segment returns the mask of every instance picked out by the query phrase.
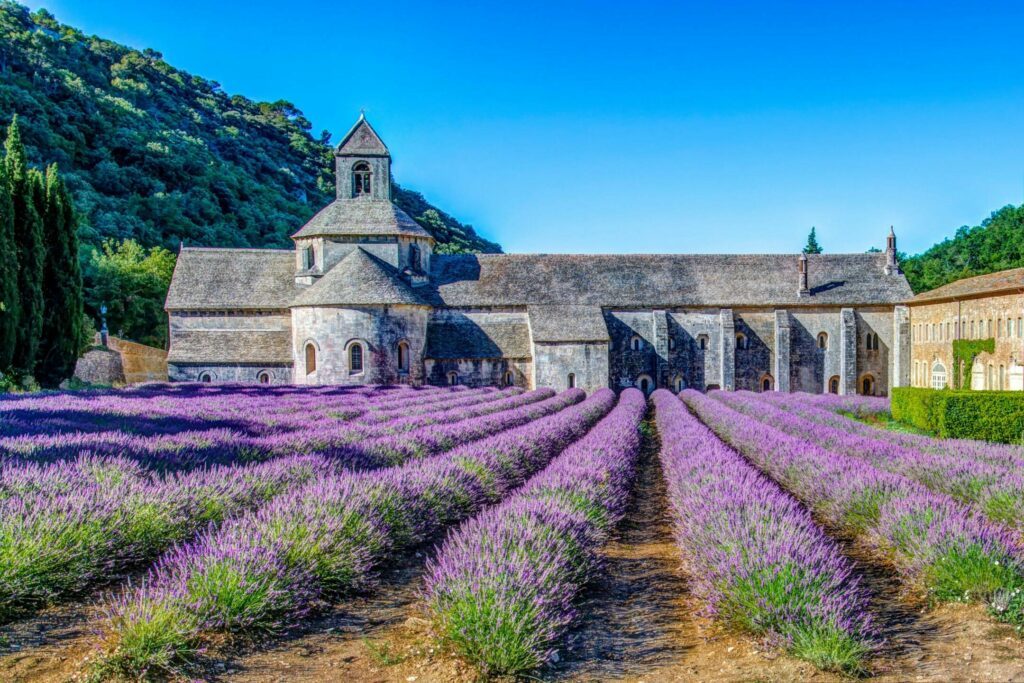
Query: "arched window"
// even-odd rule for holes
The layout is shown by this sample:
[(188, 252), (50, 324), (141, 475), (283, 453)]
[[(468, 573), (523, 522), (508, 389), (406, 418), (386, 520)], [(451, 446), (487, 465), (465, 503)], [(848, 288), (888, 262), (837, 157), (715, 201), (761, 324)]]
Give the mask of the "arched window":
[(873, 350), (877, 351), (880, 348), (878, 335), (872, 332), (868, 332), (865, 336), (865, 346), (868, 351)]
[(307, 343), (305, 347), (305, 366), (307, 375), (314, 373), (317, 368), (317, 355), (315, 346), (311, 343)]
[(634, 351), (638, 351), (642, 350), (643, 345), (643, 341), (641, 337), (635, 334), (630, 341), (630, 348)]
[(828, 334), (825, 332), (820, 332), (817, 336), (817, 345), (819, 349), (826, 350), (828, 347)]
[(349, 370), (350, 374), (358, 374), (363, 372), (364, 363), (363, 354), (363, 346), (359, 343), (353, 343), (349, 348)]
[(506, 371), (503, 376), (503, 386), (510, 387), (514, 385), (514, 375), (512, 371)]
[(407, 342), (402, 341), (397, 344), (398, 368), (399, 372), (407, 373), (409, 370), (409, 346)]
[(368, 162), (358, 162), (353, 168), (353, 196), (357, 197), (371, 194), (371, 171)]
[(270, 374), (266, 371), (262, 371), (258, 374), (257, 379), (260, 384), (270, 384)]
[(864, 375), (861, 380), (861, 392), (863, 395), (872, 396), (875, 392), (875, 382), (873, 376), (869, 374), (870, 375)]
[(768, 392), (772, 390), (773, 386), (773, 378), (767, 374), (762, 377), (761, 382), (761, 388), (760, 386), (762, 392)]
[(458, 372), (452, 371), (447, 374), (448, 386), (454, 386), (458, 385)]
[(653, 389), (653, 381), (649, 376), (645, 375), (641, 375), (637, 380), (636, 385), (644, 395), (648, 395)]
[(417, 273), (421, 272), (420, 250), (418, 245), (414, 244), (410, 244), (409, 249), (409, 267), (413, 273)]
[(839, 394), (840, 378), (837, 376), (833, 376), (829, 379), (828, 388), (829, 393), (834, 394)]
[(708, 346), (709, 339), (707, 335), (702, 334), (698, 336), (698, 346), (700, 350), (707, 350)]
[(677, 376), (673, 382), (673, 386), (676, 393), (682, 392), (685, 388), (685, 384), (684, 380), (682, 376)]
[(744, 333), (741, 332), (736, 334), (736, 349), (744, 350), (748, 348), (748, 339)]
[(946, 387), (947, 379), (947, 372), (945, 367), (940, 361), (935, 361), (932, 366), (931, 371), (931, 387), (934, 389), (942, 389)]
[(207, 372), (200, 373), (199, 380), (201, 382), (208, 383), (212, 382), (212, 377), (211, 373)]
[(986, 389), (991, 390), (995, 390), (995, 371), (994, 366), (990, 363), (987, 367), (987, 384)]
[(1001, 364), (999, 367), (998, 382), (998, 390), (1002, 391), (1006, 389), (1005, 380), (1006, 375), (1005, 372), (1005, 366)]
[(567, 376), (567, 388), (572, 389), (576, 387), (576, 377), (574, 373), (569, 373)]

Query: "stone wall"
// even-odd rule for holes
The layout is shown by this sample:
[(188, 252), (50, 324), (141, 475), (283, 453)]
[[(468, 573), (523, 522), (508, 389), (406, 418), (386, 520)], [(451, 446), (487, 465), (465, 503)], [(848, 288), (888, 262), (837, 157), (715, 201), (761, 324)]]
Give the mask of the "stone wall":
[(550, 387), (560, 391), (569, 387), (569, 374), (574, 376), (575, 386), (590, 393), (608, 386), (609, 376), (609, 358), (608, 343), (604, 342), (594, 343), (534, 343), (535, 387)]
[[(422, 306), (383, 306), (379, 307), (301, 307), (292, 309), (292, 330), (295, 359), (295, 382), (299, 384), (387, 384), (400, 383), (419, 384), (423, 383), (423, 356), (429, 308)], [(363, 351), (363, 371), (351, 372), (349, 365), (350, 350), (353, 344), (361, 344)], [(410, 353), (409, 372), (400, 372), (398, 365), (398, 343), (405, 341), (409, 346)], [(311, 371), (306, 366), (305, 347), (311, 343), (316, 350), (316, 369)]]
[(963, 388), (1018, 390), (1024, 389), (1024, 383), (1020, 382), (1022, 360), (1024, 356), (1024, 294), (1010, 293), (991, 296), (910, 306), (911, 352), (910, 382), (912, 386), (923, 387), (938, 386), (944, 373), (946, 385), (953, 386), (953, 362), (952, 341), (958, 339), (995, 339), (995, 352), (980, 354), (976, 360), (977, 368), (963, 368)]
[(121, 355), (112, 349), (101, 347), (93, 347), (80, 357), (76, 363), (74, 374), (75, 378), (88, 384), (109, 385), (125, 385), (125, 378)]
[[(292, 380), (292, 365), (242, 364), (221, 364), (217, 365), (182, 363), (171, 363), (169, 367), (169, 380), (174, 381), (240, 382), (247, 383), (289, 384)], [(263, 382), (264, 376), (267, 381)]]
[[(455, 373), (455, 384), (472, 387), (513, 385), (530, 389), (534, 388), (533, 379), (533, 365), (529, 359), (477, 359), (425, 359), (424, 364), (425, 382), (432, 385), (445, 386), (450, 384), (450, 374)], [(511, 383), (504, 381), (508, 372), (512, 372)]]
[(165, 350), (113, 337), (108, 337), (108, 347), (120, 354), (124, 381), (129, 384), (151, 381), (167, 381), (168, 377), (167, 350)]

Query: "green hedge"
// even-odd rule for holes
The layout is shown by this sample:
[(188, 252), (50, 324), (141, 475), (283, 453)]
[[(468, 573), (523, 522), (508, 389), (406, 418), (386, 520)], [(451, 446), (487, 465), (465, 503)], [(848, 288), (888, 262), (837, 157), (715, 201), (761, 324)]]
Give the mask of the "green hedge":
[(903, 387), (892, 390), (891, 406), (894, 419), (901, 421), (944, 438), (963, 438), (1005, 443), (1021, 443), (1024, 435), (1024, 392), (976, 391), (956, 391)]

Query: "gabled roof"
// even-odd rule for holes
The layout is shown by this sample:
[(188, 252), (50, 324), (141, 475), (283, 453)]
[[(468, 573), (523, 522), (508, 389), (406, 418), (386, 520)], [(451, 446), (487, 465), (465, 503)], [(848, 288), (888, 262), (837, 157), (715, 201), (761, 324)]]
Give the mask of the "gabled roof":
[(251, 363), (292, 364), (291, 335), (290, 330), (176, 330), (171, 336), (171, 344), (167, 360), (172, 363)]
[(247, 249), (213, 249), (188, 247), (182, 249), (178, 257), (165, 304), (165, 310), (277, 309), (287, 309), (297, 291), (295, 283), (295, 252), (291, 250)]
[(528, 311), (533, 342), (597, 342), (608, 341), (610, 338), (602, 310), (600, 306), (568, 305), (554, 304), (556, 305), (528, 305)]
[(336, 148), (336, 154), (341, 155), (366, 156), (390, 156), (389, 151), (380, 137), (365, 118), (362, 113), (356, 123), (344, 137)]
[(578, 305), (610, 307), (658, 307), (691, 306), (725, 307), (899, 304), (914, 296), (903, 274), (885, 275), (885, 253), (809, 255), (808, 260), (811, 297), (798, 297), (798, 254), (737, 255), (568, 255), (488, 254), (434, 255), (431, 263), (434, 305), (457, 307), (572, 303)]
[(911, 300), (911, 304), (921, 304), (1014, 292), (1024, 292), (1024, 268), (1017, 268), (988, 274), (965, 278), (917, 295)]
[(393, 305), (397, 304), (424, 305), (409, 285), (405, 283), (395, 268), (357, 246), (317, 281), (294, 299), (292, 306), (367, 305)]
[(407, 214), (389, 200), (377, 200), (361, 197), (350, 199), (337, 199), (313, 216), (298, 232), (293, 235), (293, 239), (320, 236), (409, 236), (433, 239), (432, 235)]
[(425, 357), (435, 359), (523, 358), (531, 358), (529, 329), (525, 318), (521, 313), (497, 314), (492, 313), (477, 315), (470, 313), (449, 312), (442, 317), (431, 319), (428, 324)]

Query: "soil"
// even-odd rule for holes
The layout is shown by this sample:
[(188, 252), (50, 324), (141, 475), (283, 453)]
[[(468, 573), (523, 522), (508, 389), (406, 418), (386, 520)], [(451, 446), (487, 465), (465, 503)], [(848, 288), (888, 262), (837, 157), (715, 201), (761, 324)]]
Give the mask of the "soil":
[[(653, 433), (646, 443), (632, 500), (614, 539), (603, 548), (604, 572), (580, 599), (581, 619), (555, 663), (531, 676), (530, 680), (581, 682), (600, 681), (658, 682), (665, 681), (815, 681), (839, 683), (850, 679), (820, 671), (748, 637), (727, 632), (701, 614), (701, 606), (692, 595), (672, 536), (657, 449), (657, 436)], [(192, 679), (238, 683), (272, 683), (294, 681), (472, 683), (475, 672), (438, 646), (420, 598), (425, 550), (387, 569), (375, 594), (344, 601), (284, 638), (223, 653), (211, 651)], [(869, 550), (846, 539), (839, 539), (876, 597), (874, 606), (885, 640), (868, 676), (873, 680), (889, 683), (908, 681), (1024, 681), (1024, 642), (1011, 627), (996, 624), (979, 606), (947, 605), (929, 609), (919, 597), (903, 592), (893, 570), (877, 560)], [(95, 654), (97, 603), (57, 609), (0, 629), (0, 679), (19, 683), (82, 680), (87, 661)]]

